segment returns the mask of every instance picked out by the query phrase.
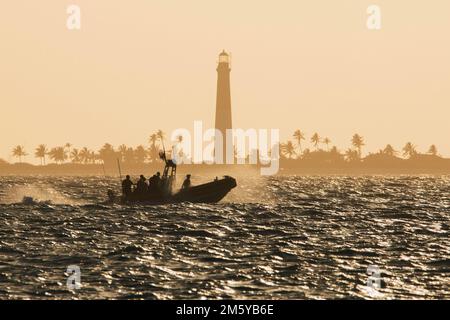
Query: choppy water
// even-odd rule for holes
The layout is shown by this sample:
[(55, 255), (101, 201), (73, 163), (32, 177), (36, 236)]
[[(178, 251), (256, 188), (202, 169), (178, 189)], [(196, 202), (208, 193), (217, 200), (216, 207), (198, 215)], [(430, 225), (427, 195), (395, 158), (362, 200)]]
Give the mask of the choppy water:
[[(0, 299), (23, 298), (133, 298), (155, 299), (248, 298), (252, 299), (371, 298), (365, 289), (368, 265), (378, 265), (383, 271), (384, 288), (379, 290), (383, 298), (450, 298), (450, 199), (450, 177), (282, 177), (237, 179), (239, 185), (222, 204), (210, 205), (124, 206), (103, 204), (105, 190), (118, 181), (98, 177), (72, 178), (2, 177), (0, 184)], [(77, 264), (81, 270), (82, 289), (69, 291), (66, 286), (66, 267)], [(19, 203), (24, 195), (53, 202), (27, 205)]]

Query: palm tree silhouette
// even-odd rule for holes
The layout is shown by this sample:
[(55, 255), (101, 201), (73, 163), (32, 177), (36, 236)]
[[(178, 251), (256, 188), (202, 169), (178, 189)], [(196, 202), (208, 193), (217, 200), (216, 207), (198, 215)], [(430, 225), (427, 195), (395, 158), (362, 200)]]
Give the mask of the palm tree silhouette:
[(89, 159), (90, 163), (95, 164), (96, 164), (97, 160), (100, 160), (98, 155), (93, 151), (90, 151), (89, 155)]
[(431, 145), (428, 151), (428, 153), (434, 156), (437, 156), (438, 152), (437, 148), (434, 144), (432, 145)]
[(166, 151), (165, 148), (164, 141), (165, 137), (165, 133), (160, 129), (156, 132), (156, 134), (158, 138), (161, 143), (164, 152)]
[(298, 129), (294, 132), (293, 137), (296, 139), (298, 147), (299, 147), (299, 155), (301, 155), (303, 151), (302, 150), (301, 140), (305, 140), (305, 136), (303, 132), (300, 130)]
[(154, 133), (150, 135), (149, 141), (150, 145), (149, 152), (149, 157), (152, 162), (158, 159), (158, 149), (156, 145), (156, 144), (158, 140), (158, 135), (155, 133)]
[(331, 142), (331, 140), (327, 137), (323, 139), (323, 143), (326, 144), (327, 148), (327, 151), (329, 151), (329, 145)]
[(22, 157), (26, 156), (27, 154), (24, 147), (19, 145), (15, 147), (12, 152), (13, 156), (19, 159), (19, 163), (22, 163)]
[(40, 144), (35, 150), (35, 156), (36, 158), (40, 158), (41, 164), (41, 165), (45, 165), (45, 158), (48, 152), (47, 148), (45, 144)]
[(286, 156), (286, 157), (290, 159), (291, 158), (295, 155), (295, 149), (294, 145), (292, 141), (288, 141), (287, 143), (281, 145), (281, 150), (282, 154)]
[(382, 151), (382, 153), (387, 155), (390, 156), (394, 156), (398, 153), (389, 143)]
[(80, 152), (77, 148), (73, 148), (71, 152), (70, 153), (70, 158), (72, 162), (77, 164), (81, 162), (80, 153)]
[(414, 146), (411, 142), (408, 142), (403, 148), (403, 155), (406, 157), (412, 158), (413, 156), (417, 154), (416, 148), (415, 144)]
[(350, 162), (359, 160), (360, 157), (359, 156), (358, 151), (354, 150), (350, 148), (345, 152), (345, 156), (348, 161), (350, 161)]
[(312, 137), (311, 136), (311, 141), (314, 145), (316, 149), (317, 150), (318, 150), (318, 146), (320, 142), (320, 140), (321, 140), (319, 135), (317, 134), (319, 133), (314, 133)]
[(64, 162), (67, 158), (67, 152), (65, 148), (66, 147), (54, 147), (56, 148), (52, 148), (48, 154), (49, 154), (50, 158), (56, 162), (58, 165), (58, 163), (60, 164)]
[(105, 143), (98, 152), (97, 157), (98, 159), (102, 161), (103, 164), (108, 164), (115, 163), (115, 162), (117, 158), (117, 154), (112, 145), (108, 143)]
[(80, 161), (84, 163), (85, 164), (89, 163), (90, 159), (90, 152), (88, 148), (87, 147), (83, 147), (80, 151), (79, 158), (80, 156)]
[(156, 134), (158, 138), (161, 142), (162, 143), (163, 143), (165, 138), (165, 134), (160, 128), (156, 133)]
[(132, 150), (134, 149), (130, 147), (126, 149), (125, 155), (124, 162), (130, 165), (132, 165), (136, 163), (136, 159), (134, 150)]
[(150, 135), (149, 140), (150, 145), (156, 145), (156, 143), (158, 139), (158, 137), (156, 133), (154, 133)]
[(137, 164), (144, 164), (147, 157), (147, 152), (143, 146), (141, 145), (139, 145), (134, 151), (134, 153)]
[(125, 154), (127, 149), (127, 146), (125, 144), (121, 144), (118, 148), (118, 152), (120, 156), (120, 160), (123, 161), (124, 161)]
[(360, 159), (362, 154), (361, 150), (362, 146), (366, 145), (364, 143), (363, 137), (358, 134), (354, 134), (351, 141), (353, 146), (358, 150), (358, 155)]

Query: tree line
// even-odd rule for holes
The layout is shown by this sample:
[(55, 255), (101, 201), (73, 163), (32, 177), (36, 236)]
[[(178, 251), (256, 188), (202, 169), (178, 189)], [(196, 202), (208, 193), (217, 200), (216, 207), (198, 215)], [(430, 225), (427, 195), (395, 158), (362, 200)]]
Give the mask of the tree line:
[[(303, 144), (307, 141), (306, 134), (302, 131), (298, 129), (292, 135), (293, 140), (290, 140), (280, 145), (280, 153), (282, 158), (289, 159), (306, 159), (311, 158), (312, 154), (327, 154), (338, 158), (342, 158), (348, 161), (357, 161), (362, 159), (362, 149), (365, 145), (364, 138), (357, 133), (353, 135), (350, 141), (351, 147), (349, 148), (343, 153), (338, 150), (336, 146), (330, 148), (331, 140), (327, 137), (322, 138), (317, 132), (312, 134), (309, 140), (314, 149), (304, 148)], [(395, 149), (391, 144), (387, 144), (385, 148), (378, 151), (377, 154), (395, 157), (401, 154), (405, 158), (409, 159), (419, 154), (417, 146), (410, 142), (407, 142), (403, 148), (399, 151)], [(437, 156), (438, 152), (437, 147), (433, 144), (428, 149), (427, 154)]]
[[(67, 143), (63, 146), (48, 148), (46, 144), (41, 144), (34, 149), (34, 156), (40, 160), (41, 165), (46, 165), (49, 159), (58, 164), (70, 162), (76, 164), (94, 164), (98, 163), (109, 164), (115, 163), (118, 159), (122, 162), (131, 165), (137, 165), (147, 163), (152, 163), (159, 160), (159, 152), (162, 148), (165, 134), (162, 130), (159, 130), (149, 136), (147, 147), (140, 145), (134, 148), (123, 144), (115, 148), (110, 144), (106, 142), (97, 152), (86, 147), (80, 149), (73, 147), (72, 143)], [(312, 134), (309, 140), (313, 148), (304, 148), (304, 144), (307, 140), (306, 135), (303, 131), (297, 129), (292, 136), (293, 139), (280, 144), (280, 155), (282, 159), (316, 159), (322, 156), (324, 157), (350, 161), (357, 161), (362, 159), (362, 149), (365, 145), (364, 138), (357, 133), (353, 135), (350, 141), (351, 145), (344, 153), (340, 152), (335, 145), (330, 148), (332, 142), (330, 138), (326, 137), (321, 137), (317, 132)], [(406, 158), (411, 158), (419, 154), (415, 145), (408, 141), (403, 148), (399, 151), (394, 148), (391, 144), (387, 144), (384, 149), (379, 150), (377, 154), (394, 157), (401, 155)], [(12, 150), (12, 154), (21, 163), (23, 159), (28, 154), (23, 146), (19, 145)], [(438, 152), (437, 147), (433, 144), (428, 149), (427, 154), (437, 156)], [(182, 137), (178, 137), (178, 142), (182, 142)]]
[[(95, 164), (99, 163), (108, 164), (114, 164), (118, 159), (122, 162), (131, 165), (136, 165), (147, 163), (151, 163), (159, 160), (159, 152), (161, 148), (166, 134), (161, 129), (149, 136), (149, 146), (147, 147), (140, 145), (134, 148), (123, 144), (115, 148), (110, 144), (106, 142), (97, 152), (86, 147), (80, 149), (73, 147), (72, 143), (67, 143), (63, 146), (48, 148), (46, 144), (41, 144), (34, 149), (34, 157), (40, 160), (41, 165), (46, 165), (49, 159), (57, 164), (67, 163), (68, 162), (76, 164)], [(22, 163), (23, 157), (29, 155), (23, 146), (19, 145), (12, 149), (12, 155)]]

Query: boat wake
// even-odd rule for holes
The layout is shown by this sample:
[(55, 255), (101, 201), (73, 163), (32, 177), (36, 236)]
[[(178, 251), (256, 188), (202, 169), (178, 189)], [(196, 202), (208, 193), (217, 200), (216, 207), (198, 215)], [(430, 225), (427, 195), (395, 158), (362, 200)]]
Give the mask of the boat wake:
[(76, 205), (82, 205), (87, 203), (82, 200), (74, 199), (56, 190), (52, 187), (47, 185), (42, 185), (30, 184), (28, 185), (13, 186), (4, 191), (0, 198), (0, 203), (5, 204), (22, 204), (26, 205), (47, 204)]

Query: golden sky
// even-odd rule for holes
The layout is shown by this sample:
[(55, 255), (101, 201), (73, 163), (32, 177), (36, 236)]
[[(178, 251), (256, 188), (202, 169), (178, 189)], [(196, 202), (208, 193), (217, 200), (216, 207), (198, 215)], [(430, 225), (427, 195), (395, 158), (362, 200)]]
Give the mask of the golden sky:
[[(159, 128), (169, 133), (175, 128), (184, 127), (192, 129), (194, 120), (203, 120), (206, 127), (214, 124), (217, 55), (224, 49), (232, 53), (231, 83), (234, 127), (247, 128), (280, 128), (283, 141), (298, 127), (310, 136), (316, 131), (323, 137), (328, 137), (341, 149), (349, 148), (352, 133), (358, 132), (366, 139), (365, 151), (376, 151), (389, 142), (398, 150), (409, 140), (417, 145), (421, 152), (434, 142), (442, 155), (450, 156), (450, 1), (364, 0), (283, 0), (277, 1), (243, 0), (158, 0), (70, 0), (15, 0), (2, 3), (0, 13), (0, 157), (13, 162), (10, 152), (14, 145), (23, 144), (31, 155), (37, 144), (44, 143), (51, 147), (69, 142), (79, 147), (99, 148), (103, 143), (136, 145), (146, 143), (150, 133)], [(379, 5), (382, 11), (382, 29), (378, 31), (368, 30), (366, 8), (373, 3)], [(79, 4), (82, 14), (80, 31), (69, 31), (66, 26), (68, 4)]]

